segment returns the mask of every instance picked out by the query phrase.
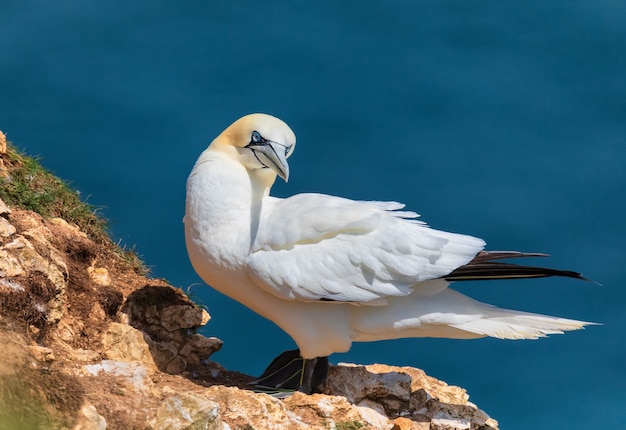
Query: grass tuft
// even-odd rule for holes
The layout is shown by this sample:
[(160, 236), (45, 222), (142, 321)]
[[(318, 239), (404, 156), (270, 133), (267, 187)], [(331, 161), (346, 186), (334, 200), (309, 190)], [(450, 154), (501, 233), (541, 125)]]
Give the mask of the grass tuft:
[(99, 243), (104, 243), (108, 239), (106, 219), (98, 215), (96, 208), (82, 201), (77, 191), (73, 190), (63, 181), (49, 172), (40, 164), (39, 159), (27, 156), (20, 152), (9, 144), (7, 148), (6, 159), (4, 156), (6, 170), (5, 177), (1, 179), (0, 198), (10, 205), (35, 212), (45, 217), (59, 217), (77, 225), (93, 240)]
[(97, 244), (110, 247), (114, 254), (138, 274), (145, 275), (148, 271), (144, 264), (133, 250), (128, 250), (111, 241), (108, 230), (108, 224), (105, 218), (98, 213), (98, 208), (89, 204), (81, 199), (80, 194), (65, 182), (45, 169), (40, 163), (40, 159), (28, 156), (16, 149), (11, 143), (7, 143), (7, 149), (6, 154), (1, 154), (1, 160), (4, 167), (0, 172), (0, 197), (7, 205), (35, 212), (47, 218), (58, 217), (76, 225), (84, 232)]

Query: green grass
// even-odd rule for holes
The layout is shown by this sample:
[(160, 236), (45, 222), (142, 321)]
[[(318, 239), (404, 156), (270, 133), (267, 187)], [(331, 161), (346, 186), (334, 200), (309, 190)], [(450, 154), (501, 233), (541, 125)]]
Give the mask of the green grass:
[(59, 217), (77, 225), (95, 241), (101, 243), (105, 241), (108, 236), (106, 229), (106, 220), (97, 214), (97, 209), (82, 201), (76, 191), (72, 189), (63, 181), (49, 172), (40, 164), (39, 160), (22, 154), (9, 144), (5, 160), (8, 176), (2, 179), (2, 187), (0, 187), (0, 198), (9, 205), (33, 211), (45, 217)]
[(70, 187), (67, 183), (51, 173), (42, 166), (39, 159), (28, 156), (16, 149), (11, 143), (7, 143), (7, 153), (2, 155), (3, 162), (5, 169), (0, 180), (0, 197), (7, 205), (33, 211), (47, 218), (58, 217), (76, 225), (96, 243), (102, 245), (110, 246), (112, 251), (138, 273), (143, 274), (147, 273), (146, 267), (133, 251), (127, 250), (111, 241), (107, 227), (107, 221), (98, 213), (98, 209), (82, 200), (78, 192)]

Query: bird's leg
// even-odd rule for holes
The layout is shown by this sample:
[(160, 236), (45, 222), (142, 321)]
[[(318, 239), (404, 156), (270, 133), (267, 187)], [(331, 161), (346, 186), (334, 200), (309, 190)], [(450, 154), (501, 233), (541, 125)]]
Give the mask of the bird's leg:
[(313, 359), (303, 359), (300, 381), (298, 390), (307, 394), (310, 394), (315, 391), (318, 391), (326, 381), (328, 374), (328, 357), (318, 357)]
[(320, 357), (312, 359), (305, 359), (301, 357), (299, 350), (292, 350), (284, 352), (274, 359), (259, 378), (252, 382), (257, 390), (265, 392), (285, 392), (297, 390), (309, 394), (319, 389), (326, 380), (328, 372), (328, 357)]
[(306, 394), (312, 394), (312, 381), (318, 358), (310, 359), (306, 359), (302, 358), (302, 366), (299, 385), (298, 390)]
[(274, 359), (259, 378), (252, 382), (258, 390), (270, 392), (274, 390), (285, 391), (292, 391), (297, 389), (301, 380), (302, 360), (298, 349), (284, 352)]

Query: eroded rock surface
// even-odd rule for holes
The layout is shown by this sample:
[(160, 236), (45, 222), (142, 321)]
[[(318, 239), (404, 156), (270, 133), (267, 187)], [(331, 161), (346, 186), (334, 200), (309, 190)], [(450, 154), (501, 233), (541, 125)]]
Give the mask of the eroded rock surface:
[(181, 291), (168, 286), (156, 285), (147, 285), (131, 293), (124, 304), (123, 311), (128, 317), (129, 324), (141, 330), (146, 335), (144, 339), (148, 346), (155, 363), (162, 370), (172, 374), (180, 374), (186, 369), (188, 364), (198, 364), (207, 359), (222, 347), (222, 341), (213, 337), (209, 338), (190, 332), (207, 323), (210, 318), (208, 312), (192, 303)]

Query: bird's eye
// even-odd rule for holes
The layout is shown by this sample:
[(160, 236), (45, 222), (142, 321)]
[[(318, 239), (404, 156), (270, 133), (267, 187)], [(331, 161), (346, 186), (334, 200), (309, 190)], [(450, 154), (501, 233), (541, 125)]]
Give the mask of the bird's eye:
[(262, 137), (261, 136), (257, 131), (253, 131), (251, 135), (251, 141), (254, 143), (258, 143), (262, 141)]

